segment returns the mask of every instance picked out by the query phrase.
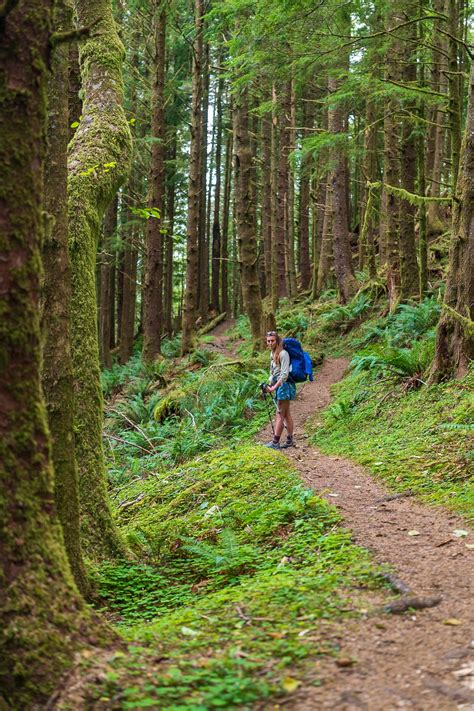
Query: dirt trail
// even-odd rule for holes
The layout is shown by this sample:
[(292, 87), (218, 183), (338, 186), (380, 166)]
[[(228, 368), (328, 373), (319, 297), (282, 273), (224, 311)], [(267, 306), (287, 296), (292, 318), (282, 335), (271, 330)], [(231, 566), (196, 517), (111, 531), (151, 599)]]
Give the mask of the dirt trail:
[[(436, 607), (402, 615), (370, 615), (365, 619), (347, 622), (339, 630), (342, 656), (356, 660), (352, 667), (340, 668), (330, 659), (315, 660), (314, 676), (323, 680), (322, 686), (303, 688), (284, 703), (284, 707), (304, 711), (325, 709), (383, 711), (402, 708), (429, 711), (474, 710), (474, 551), (465, 546), (474, 542), (472, 531), (467, 539), (453, 537), (453, 529), (467, 529), (462, 519), (440, 508), (429, 508), (410, 498), (384, 500), (390, 493), (355, 463), (342, 458), (326, 456), (309, 446), (303, 434), (303, 425), (306, 419), (325, 407), (330, 402), (330, 386), (341, 378), (347, 365), (343, 359), (326, 360), (313, 382), (304, 386), (292, 408), (295, 420), (297, 448), (284, 451), (295, 463), (305, 483), (338, 507), (356, 542), (371, 551), (378, 562), (390, 564), (398, 577), (418, 596), (442, 596), (442, 602)], [(270, 440), (271, 431), (269, 425), (260, 438)], [(420, 535), (408, 535), (417, 530)]]
[(205, 344), (204, 347), (208, 350), (232, 359), (235, 358), (235, 352), (239, 342), (234, 343), (232, 349), (228, 348), (229, 341), (229, 337), (225, 335), (227, 331), (231, 329), (235, 324), (235, 319), (226, 319), (219, 324), (208, 334), (214, 337), (213, 342)]

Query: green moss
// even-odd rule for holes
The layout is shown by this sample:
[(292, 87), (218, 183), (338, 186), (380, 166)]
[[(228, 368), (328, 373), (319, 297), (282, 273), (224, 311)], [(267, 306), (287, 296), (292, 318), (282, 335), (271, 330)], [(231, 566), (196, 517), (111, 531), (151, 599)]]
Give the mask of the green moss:
[(254, 444), (207, 453), (174, 470), (164, 472), (121, 489), (117, 515), (120, 526), (138, 552), (145, 549), (149, 564), (102, 566), (99, 577), (101, 590), (105, 600), (121, 620), (120, 629), (129, 641), (128, 655), (117, 655), (108, 668), (107, 681), (89, 689), (88, 701), (114, 698), (120, 708), (152, 707), (205, 709), (215, 706), (238, 708), (273, 694), (286, 694), (283, 681), (289, 674), (302, 680), (311, 675), (311, 666), (306, 660), (319, 654), (337, 654), (338, 647), (326, 637), (332, 621), (360, 613), (370, 602), (370, 589), (380, 586), (380, 579), (366, 552), (352, 545), (349, 534), (338, 526), (339, 516), (333, 508), (301, 484), (298, 474), (281, 454)]
[(73, 275), (72, 322), (72, 344), (76, 398), (75, 417), (77, 458), (79, 466), (79, 486), (81, 506), (81, 528), (85, 551), (90, 555), (102, 557), (122, 552), (122, 545), (113, 524), (107, 498), (105, 463), (102, 445), (102, 396), (100, 383), (96, 291), (96, 256), (100, 224), (106, 207), (128, 174), (131, 155), (131, 139), (129, 127), (121, 104), (123, 91), (121, 68), (124, 52), (116, 30), (110, 2), (106, 0), (76, 2), (79, 23), (85, 26), (94, 25), (94, 32), (80, 47), (80, 58), (84, 97), (83, 116), (70, 147), (68, 196), (69, 202), (69, 241)]

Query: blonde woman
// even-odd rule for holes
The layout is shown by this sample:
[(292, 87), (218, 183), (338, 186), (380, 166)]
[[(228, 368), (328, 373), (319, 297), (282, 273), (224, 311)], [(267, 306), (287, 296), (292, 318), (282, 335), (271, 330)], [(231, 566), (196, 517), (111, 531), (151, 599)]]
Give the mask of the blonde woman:
[[(265, 392), (275, 393), (276, 408), (276, 415), (275, 432), (272, 441), (267, 444), (270, 449), (283, 449), (294, 446), (293, 434), (294, 430), (294, 425), (290, 410), (290, 402), (296, 398), (296, 388), (290, 373), (290, 356), (283, 346), (283, 340), (276, 331), (269, 331), (266, 336), (266, 343), (271, 352), (269, 384)], [(280, 439), (285, 425), (287, 430), (287, 438), (285, 443), (280, 444)]]

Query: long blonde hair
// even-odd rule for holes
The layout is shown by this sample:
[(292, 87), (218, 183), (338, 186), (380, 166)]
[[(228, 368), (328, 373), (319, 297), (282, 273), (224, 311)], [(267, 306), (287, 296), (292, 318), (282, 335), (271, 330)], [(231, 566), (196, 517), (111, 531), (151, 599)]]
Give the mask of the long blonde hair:
[(275, 349), (271, 351), (273, 359), (276, 364), (280, 365), (280, 355), (283, 349), (284, 349), (283, 340), (279, 334), (275, 331), (271, 331), (267, 333), (267, 337), (270, 335), (276, 337), (276, 342)]

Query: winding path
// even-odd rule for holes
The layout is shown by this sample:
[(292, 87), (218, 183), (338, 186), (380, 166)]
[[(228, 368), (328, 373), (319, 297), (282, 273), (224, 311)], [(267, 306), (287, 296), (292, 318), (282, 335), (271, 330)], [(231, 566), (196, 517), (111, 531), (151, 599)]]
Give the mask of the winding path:
[[(294, 462), (304, 482), (337, 506), (356, 543), (371, 551), (376, 561), (390, 564), (399, 578), (418, 596), (442, 596), (442, 602), (436, 607), (402, 615), (369, 615), (364, 619), (345, 621), (338, 631), (342, 657), (356, 662), (346, 667), (340, 667), (331, 659), (314, 659), (314, 677), (322, 679), (321, 687), (303, 687), (282, 705), (287, 708), (303, 711), (318, 711), (324, 709), (382, 711), (401, 709), (428, 711), (474, 710), (474, 550), (465, 546), (474, 543), (474, 534), (459, 539), (453, 536), (453, 529), (467, 529), (463, 520), (441, 508), (430, 508), (410, 498), (386, 499), (389, 492), (358, 465), (339, 457), (326, 456), (308, 444), (302, 428), (306, 419), (326, 407), (330, 400), (330, 387), (342, 377), (347, 365), (344, 359), (328, 359), (318, 372), (314, 382), (305, 384), (292, 408), (296, 424), (297, 448), (284, 451)], [(260, 439), (271, 439), (270, 426), (261, 433)], [(408, 535), (417, 530), (420, 535)], [(266, 708), (276, 708), (269, 703)]]

